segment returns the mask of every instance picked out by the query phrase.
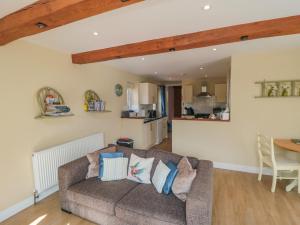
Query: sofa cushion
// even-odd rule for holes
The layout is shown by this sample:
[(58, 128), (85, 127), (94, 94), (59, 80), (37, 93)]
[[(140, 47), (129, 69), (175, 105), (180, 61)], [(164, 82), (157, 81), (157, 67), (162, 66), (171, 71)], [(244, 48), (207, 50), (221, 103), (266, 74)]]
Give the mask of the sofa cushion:
[(118, 152), (122, 152), (124, 153), (124, 157), (130, 158), (132, 153), (140, 157), (146, 157), (146, 154), (147, 150), (134, 149), (121, 146), (117, 146), (117, 150)]
[(97, 178), (91, 178), (71, 186), (67, 191), (67, 199), (76, 203), (86, 206), (90, 208), (94, 208), (102, 212), (107, 213), (111, 215), (115, 215), (115, 207), (116, 203), (128, 193), (132, 189), (139, 184), (132, 181), (127, 180), (111, 181), (104, 182)]
[[(148, 158), (153, 157), (156, 159), (154, 160), (151, 172), (151, 178), (152, 178), (157, 165), (159, 161), (160, 160), (166, 164), (169, 162), (167, 161), (172, 161), (177, 164), (179, 163), (179, 162), (183, 157), (183, 156), (173, 153), (162, 150), (157, 149), (154, 149), (147, 151), (146, 157)], [(196, 158), (192, 157), (187, 157), (193, 168), (196, 169), (199, 162), (200, 161)]]
[(140, 184), (123, 197), (117, 204), (116, 209), (116, 216), (119, 218), (124, 220), (128, 223), (134, 225), (164, 225), (179, 224), (181, 225), (186, 224), (185, 219), (185, 203), (176, 198), (173, 194), (165, 195), (157, 193), (153, 185), (145, 184)]

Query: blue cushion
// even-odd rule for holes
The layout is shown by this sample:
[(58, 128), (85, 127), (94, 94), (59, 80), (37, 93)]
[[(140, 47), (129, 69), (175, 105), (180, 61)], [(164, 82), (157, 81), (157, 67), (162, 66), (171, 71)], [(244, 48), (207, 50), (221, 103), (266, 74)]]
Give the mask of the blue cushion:
[(170, 194), (172, 185), (176, 176), (178, 172), (177, 166), (174, 162), (170, 161), (168, 161), (167, 166), (170, 170), (169, 175), (168, 175), (165, 183), (163, 189), (163, 193), (166, 194)]
[(112, 153), (103, 153), (99, 154), (99, 178), (102, 178), (103, 176), (103, 158), (119, 158), (124, 156), (124, 153), (122, 152), (114, 152)]

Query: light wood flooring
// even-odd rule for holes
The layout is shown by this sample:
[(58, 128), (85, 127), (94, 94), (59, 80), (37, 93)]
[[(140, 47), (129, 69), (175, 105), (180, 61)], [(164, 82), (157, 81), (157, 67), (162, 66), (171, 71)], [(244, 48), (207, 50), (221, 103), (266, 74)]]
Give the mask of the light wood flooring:
[[(275, 193), (270, 193), (271, 183), (271, 177), (267, 176), (263, 176), (262, 182), (258, 182), (256, 174), (251, 174), (214, 169), (214, 194), (213, 217), (213, 225), (300, 225), (300, 195), (294, 190), (288, 194), (284, 190), (285, 182), (280, 181)], [(60, 210), (58, 198), (58, 194), (56, 193), (46, 199), (14, 216), (0, 225), (92, 225), (94, 224), (76, 216), (65, 213)]]
[(168, 138), (164, 139), (162, 143), (159, 144), (152, 147), (153, 148), (163, 150), (170, 152), (172, 152), (172, 135), (170, 132), (168, 135)]

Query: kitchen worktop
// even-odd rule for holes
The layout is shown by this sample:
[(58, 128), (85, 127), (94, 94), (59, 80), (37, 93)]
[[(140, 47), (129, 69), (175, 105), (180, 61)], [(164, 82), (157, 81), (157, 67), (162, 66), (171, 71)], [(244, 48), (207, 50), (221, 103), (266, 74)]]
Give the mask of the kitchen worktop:
[(153, 121), (161, 119), (167, 117), (165, 116), (161, 116), (159, 117), (154, 118), (140, 117), (120, 117), (123, 119), (140, 119), (144, 120), (144, 123), (148, 123)]
[(193, 118), (189, 117), (191, 118), (180, 117), (176, 117), (172, 120), (182, 120), (193, 121), (197, 121), (201, 122), (204, 121), (202, 122), (206, 121), (221, 122), (230, 122), (230, 120), (213, 119), (205, 118)]

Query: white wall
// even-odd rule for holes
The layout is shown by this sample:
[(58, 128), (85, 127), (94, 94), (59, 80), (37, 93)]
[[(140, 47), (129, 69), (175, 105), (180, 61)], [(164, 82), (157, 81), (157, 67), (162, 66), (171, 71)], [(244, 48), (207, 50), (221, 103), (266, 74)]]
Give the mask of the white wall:
[(266, 79), (269, 80), (300, 79), (300, 49), (292, 49), (292, 50), (269, 52), (257, 54), (234, 55), (232, 58), (231, 73), (231, 122), (225, 122), (173, 121), (173, 151), (180, 154), (190, 155), (219, 162), (229, 163), (250, 166), (257, 166), (256, 144), (255, 139), (258, 131), (268, 135), (284, 138), (300, 137), (300, 98), (255, 99), (254, 96), (259, 95), (259, 87), (254, 82)]
[[(0, 211), (32, 195), (34, 189), (33, 182), (31, 156), (32, 152), (38, 150), (97, 132), (104, 132), (106, 144), (120, 137), (121, 123), (120, 115), (122, 108), (126, 103), (126, 94), (118, 98), (114, 93), (114, 87), (117, 82), (125, 87), (127, 81), (139, 81), (138, 77), (107, 67), (100, 63), (85, 65), (72, 65), (70, 56), (51, 50), (43, 48), (22, 41), (18, 41), (0, 48), (0, 99), (1, 105), (0, 116), (1, 120), (0, 131), (0, 175), (1, 179), (0, 192)], [(33, 118), (39, 113), (36, 97), (36, 93), (42, 86), (49, 86), (58, 90), (64, 98), (66, 104), (70, 106), (75, 116), (71, 117), (39, 120)], [(84, 92), (89, 89), (94, 89), (107, 103), (107, 109), (111, 109), (113, 113), (87, 113), (83, 111), (83, 98)]]

